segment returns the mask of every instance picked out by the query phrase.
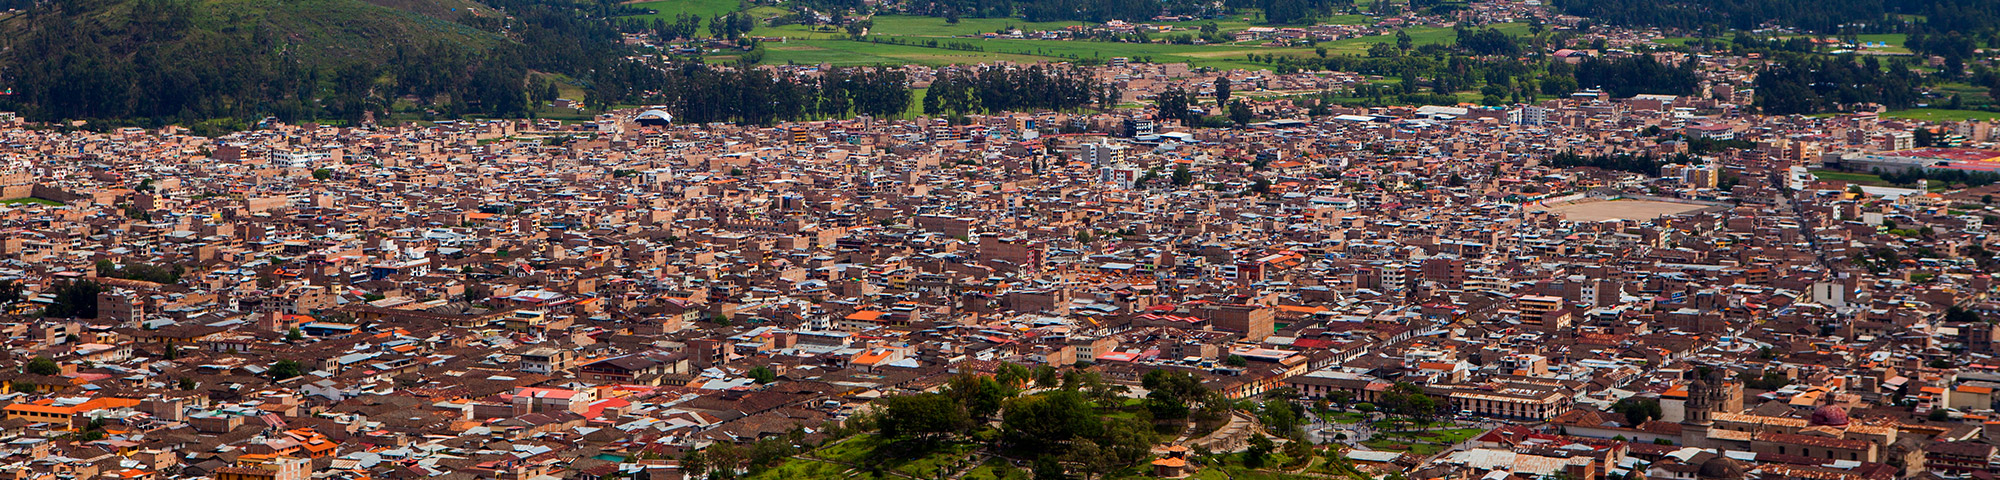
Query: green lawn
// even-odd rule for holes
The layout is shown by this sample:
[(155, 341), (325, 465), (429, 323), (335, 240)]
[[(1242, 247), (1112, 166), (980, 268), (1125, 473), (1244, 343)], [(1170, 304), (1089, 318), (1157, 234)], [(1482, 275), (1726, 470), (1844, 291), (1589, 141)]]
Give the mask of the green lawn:
[(1408, 442), (1379, 438), (1373, 438), (1360, 444), (1374, 450), (1405, 452), (1421, 456), (1427, 456), (1442, 451), (1445, 447), (1437, 444)]
[(917, 16), (882, 15), (871, 18), (874, 24), (869, 33), (881, 35), (944, 37), (963, 35), (974, 35), (999, 31), (1009, 28), (1020, 29), (1025, 33), (1042, 30), (1055, 30), (1074, 25), (1089, 25), (1088, 22), (1073, 21), (1029, 22), (1016, 18), (963, 18), (956, 24), (952, 24), (941, 18)]
[(57, 201), (38, 198), (29, 197), (25, 198), (21, 198), (4, 200), (0, 200), (0, 205), (12, 205), (35, 204), (50, 206), (61, 206), (66, 204)]
[(1915, 109), (1892, 111), (1882, 115), (1885, 117), (1910, 119), (1940, 122), (1952, 122), (1970, 120), (1991, 120), (2000, 119), (2000, 112), (1994, 112), (1974, 110), (1960, 110), (1922, 108)]
[(1354, 412), (1336, 412), (1322, 416), (1327, 420), (1343, 424), (1355, 424), (1359, 423), (1367, 417), (1363, 414)]
[[(702, 18), (700, 28), (696, 31), (697, 36), (706, 37), (711, 35), (707, 29), (711, 18), (741, 10), (744, 4), (738, 0), (662, 0), (645, 2), (632, 2), (627, 5), (653, 10), (654, 13), (627, 16), (620, 18), (638, 19), (649, 23), (656, 19), (672, 23), (678, 14), (693, 14)], [(753, 14), (765, 14), (759, 17), (784, 14), (788, 11), (777, 8), (775, 13), (760, 7), (752, 10)], [(758, 34), (765, 34), (768, 28), (760, 21), (752, 30)]]
[(945, 474), (955, 471), (961, 466), (957, 464), (978, 447), (969, 443), (947, 445), (931, 452), (925, 456), (911, 460), (896, 466), (894, 469), (918, 478), (938, 478)]
[[(937, 477), (941, 465), (947, 472), (958, 468), (957, 463), (978, 447), (971, 443), (944, 443), (912, 450), (919, 447), (904, 443), (891, 443), (874, 434), (861, 434), (840, 442), (824, 446), (805, 456), (850, 465), (863, 465), (878, 464), (886, 468), (921, 478)], [(786, 464), (796, 463), (796, 459)]]
[(998, 458), (990, 458), (979, 466), (972, 469), (961, 478), (964, 480), (1000, 480), (1003, 471), (1014, 467), (1007, 465), (1005, 460)]
[(754, 480), (820, 479), (829, 478), (843, 478), (847, 476), (847, 467), (827, 462), (806, 460), (791, 459), (775, 468), (760, 472), (747, 478)]
[(1815, 170), (1810, 173), (1817, 179), (1832, 181), (1842, 181), (1857, 184), (1876, 186), (1895, 186), (1875, 175), (1862, 173), (1845, 172), (1826, 170)]
[(1906, 46), (1907, 38), (1907, 34), (1868, 34), (1866, 35), (1857, 35), (1858, 40), (1865, 43), (1881, 42), (1885, 42), (1889, 45), (1886, 47), (1871, 47), (1866, 50), (1871, 51), (1893, 53), (1908, 53), (1912, 52)]
[[(1393, 32), (1386, 35), (1368, 36), (1322, 43), (1319, 45), (1328, 49), (1330, 54), (1365, 55), (1369, 47), (1376, 43), (1395, 44), (1396, 38)], [(1435, 44), (1450, 44), (1456, 41), (1456, 33), (1455, 29), (1433, 27), (1404, 28), (1404, 32), (1410, 36), (1414, 45)], [(1510, 35), (1519, 36), (1528, 34), (1529, 27), (1524, 23), (1508, 23), (1489, 26)]]

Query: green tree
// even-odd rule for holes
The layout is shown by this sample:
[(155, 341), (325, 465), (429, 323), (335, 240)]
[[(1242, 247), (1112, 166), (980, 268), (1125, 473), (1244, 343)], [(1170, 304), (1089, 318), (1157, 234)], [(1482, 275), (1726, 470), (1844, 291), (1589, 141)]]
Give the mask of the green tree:
[(1192, 173), (1187, 165), (1176, 165), (1171, 175), (1172, 183), (1176, 186), (1186, 186), (1192, 183), (1193, 179)]
[(178, 388), (185, 391), (190, 391), (196, 389), (198, 385), (197, 381), (191, 378), (183, 377), (178, 382)]
[(1161, 119), (1174, 119), (1186, 121), (1192, 114), (1189, 109), (1192, 104), (1188, 95), (1184, 90), (1177, 87), (1170, 87), (1155, 96), (1156, 116)]
[(1163, 370), (1152, 370), (1142, 376), (1142, 386), (1148, 390), (1145, 405), (1157, 419), (1173, 419), (1186, 418), (1190, 410), (1190, 405), (1206, 397), (1209, 392), (1207, 388), (1200, 383), (1200, 378), (1190, 373)]
[(1219, 76), (1214, 83), (1214, 96), (1218, 105), (1227, 105), (1231, 96), (1231, 81), (1225, 76)]
[(1275, 444), (1264, 434), (1253, 434), (1249, 441), (1250, 446), (1242, 453), (1242, 460), (1245, 466), (1253, 469), (1262, 468), (1267, 464), (1269, 454), (1275, 449)]
[(969, 374), (961, 374), (948, 381), (944, 392), (965, 408), (969, 416), (977, 422), (983, 423), (1000, 412), (1006, 400), (1014, 395), (1012, 388), (1004, 385), (991, 377)]
[(971, 420), (965, 408), (950, 397), (934, 393), (919, 394), (888, 397), (876, 400), (881, 406), (882, 415), (876, 418), (877, 427), (884, 437), (906, 437), (924, 440), (931, 440), (968, 429), (971, 425)]
[(1003, 437), (1010, 443), (1029, 451), (1046, 451), (1056, 449), (1068, 441), (1079, 437), (1088, 438), (1096, 436), (1102, 429), (1102, 420), (1080, 393), (1066, 390), (1055, 390), (1036, 395), (1017, 398), (1008, 401), (1003, 411), (1001, 427)]
[(1228, 114), (1231, 121), (1239, 126), (1247, 125), (1250, 121), (1254, 119), (1251, 109), (1239, 100), (1228, 104)]
[(1663, 417), (1661, 406), (1657, 400), (1644, 398), (1629, 397), (1619, 401), (1612, 406), (1611, 411), (1624, 415), (1628, 426), (1636, 426), (1651, 420)]
[(306, 338), (299, 327), (293, 327), (288, 332), (286, 336), (286, 342), (295, 343), (303, 340)]
[(53, 376), (61, 373), (61, 368), (55, 361), (45, 356), (38, 356), (28, 361), (23, 371), (30, 374), (45, 376)]
[(273, 364), (267, 372), (273, 380), (282, 380), (300, 376), (304, 373), (302, 364), (294, 360), (288, 359), (282, 359)]
[(313, 170), (311, 174), (314, 179), (323, 181), (331, 179), (333, 173), (330, 169), (324, 168), (319, 168), (314, 170)]
[(1047, 365), (1040, 365), (1035, 370), (1035, 382), (1039, 387), (1046, 388), (1054, 388), (1060, 386), (1060, 379), (1058, 370), (1055, 367)]
[(760, 365), (752, 368), (748, 373), (748, 376), (760, 384), (766, 384), (773, 383), (777, 378), (777, 374), (771, 369), (766, 366)]

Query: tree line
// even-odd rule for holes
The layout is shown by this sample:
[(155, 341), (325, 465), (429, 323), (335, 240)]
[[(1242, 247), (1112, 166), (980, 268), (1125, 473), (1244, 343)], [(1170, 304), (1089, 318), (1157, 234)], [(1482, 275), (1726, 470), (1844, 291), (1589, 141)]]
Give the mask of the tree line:
[(1767, 22), (1822, 33), (1894, 33), (1907, 21), (1897, 15), (1916, 15), (1948, 30), (1970, 31), (1988, 29), (1996, 25), (1991, 2), (1979, 0), (1744, 0), (1722, 2), (1704, 0), (1564, 0), (1556, 3), (1566, 13), (1612, 24), (1653, 26), (1678, 29), (1714, 31), (1719, 29), (1756, 30)]
[(673, 113), (678, 121), (696, 123), (731, 121), (767, 125), (782, 121), (816, 118), (844, 118), (850, 115), (893, 116), (902, 114), (910, 104), (907, 74), (896, 68), (857, 68), (831, 69), (818, 77), (776, 75), (767, 69), (714, 67), (694, 62), (629, 62), (602, 76), (586, 95), (586, 103), (595, 108), (604, 108), (615, 102), (658, 105)]
[[(568, 74), (583, 81), (619, 62), (626, 52), (612, 23), (585, 8), (533, 0), (503, 0), (488, 3), (507, 10), (509, 17), (465, 16), (461, 26), (437, 25), (400, 16), (377, 16), (371, 11), (353, 12), (356, 24), (337, 27), (317, 42), (298, 42), (278, 24), (236, 14), (224, 16), (198, 8), (194, 0), (54, 0), (37, 5), (13, 20), (21, 27), (10, 48), (0, 55), (0, 80), (16, 92), (0, 99), (0, 108), (19, 111), (32, 121), (90, 119), (137, 125), (198, 124), (215, 118), (247, 123), (268, 116), (284, 121), (333, 120), (354, 123), (386, 115), (395, 98), (413, 98), (417, 106), (444, 115), (523, 116), (548, 90), (527, 80), (529, 70)], [(391, 30), (393, 38), (374, 38), (371, 29)], [(105, 11), (122, 18), (103, 22)]]
[(1563, 168), (1592, 167), (1607, 170), (1625, 171), (1650, 176), (1658, 176), (1662, 166), (1670, 164), (1695, 164), (1700, 163), (1693, 157), (1683, 154), (1678, 154), (1662, 157), (1658, 157), (1648, 154), (1635, 154), (1623, 153), (1604, 155), (1583, 156), (1566, 150), (1549, 158), (1548, 162), (1551, 166)]
[(929, 115), (984, 113), (1029, 109), (1073, 110), (1093, 105), (1103, 108), (1113, 107), (1121, 96), (1116, 86), (1096, 82), (1087, 72), (1075, 67), (1051, 67), (1036, 65), (1025, 68), (991, 67), (946, 69), (940, 71), (928, 88), (922, 101), (922, 111)]
[(1754, 83), (1756, 90), (1755, 105), (1765, 113), (1776, 115), (1847, 111), (1857, 104), (1876, 103), (1892, 109), (1907, 108), (1922, 100), (1918, 90), (1926, 80), (1907, 68), (1883, 68), (1879, 60), (1872, 56), (1859, 59), (1852, 55), (1833, 57), (1793, 53), (1760, 69)]

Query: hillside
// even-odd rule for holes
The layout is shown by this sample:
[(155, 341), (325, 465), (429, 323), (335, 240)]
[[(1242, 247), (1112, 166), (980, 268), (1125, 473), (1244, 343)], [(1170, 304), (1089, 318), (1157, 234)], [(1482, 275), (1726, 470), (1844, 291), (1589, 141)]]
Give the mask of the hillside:
[[(361, 118), (364, 112), (381, 110), (390, 92), (377, 87), (385, 78), (394, 85), (423, 84), (436, 91), (475, 74), (477, 58), (514, 43), (502, 36), (453, 21), (462, 15), (494, 15), (491, 8), (468, 0), (67, 0), (48, 3), (0, 21), (0, 88), (13, 88), (17, 94), (0, 100), (0, 109), (15, 109), (36, 120), (107, 119), (139, 124), (190, 123), (222, 118), (248, 122), (269, 114), (290, 118)], [(411, 69), (442, 66), (462, 67), (423, 75), (442, 78), (414, 78)]]

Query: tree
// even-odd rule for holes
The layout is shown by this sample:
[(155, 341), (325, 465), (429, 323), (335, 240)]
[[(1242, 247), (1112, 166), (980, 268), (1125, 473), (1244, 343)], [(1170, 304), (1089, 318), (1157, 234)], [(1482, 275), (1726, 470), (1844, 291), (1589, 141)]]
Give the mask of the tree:
[(1152, 370), (1142, 376), (1142, 386), (1149, 391), (1145, 403), (1156, 419), (1174, 419), (1185, 418), (1189, 413), (1190, 405), (1203, 399), (1208, 393), (1207, 389), (1194, 374), (1164, 370)]
[(1664, 417), (1658, 400), (1645, 398), (1629, 397), (1616, 402), (1611, 408), (1613, 412), (1622, 414), (1625, 418), (1628, 426), (1638, 426), (1650, 420)]
[(49, 358), (44, 356), (38, 356), (28, 361), (23, 371), (30, 374), (44, 376), (53, 376), (61, 373), (61, 368), (56, 362)]
[(1233, 102), (1228, 105), (1228, 113), (1230, 120), (1240, 127), (1246, 125), (1254, 118), (1251, 109), (1240, 100)]
[(332, 178), (332, 170), (325, 168), (320, 168), (312, 171), (311, 176), (317, 180), (328, 180)]
[(970, 417), (976, 422), (983, 423), (1000, 412), (1005, 401), (1014, 395), (1013, 388), (1003, 385), (992, 377), (969, 374), (962, 374), (951, 378), (943, 392), (964, 407)]
[(1274, 450), (1276, 444), (1264, 435), (1259, 433), (1252, 435), (1249, 441), (1250, 446), (1242, 453), (1242, 459), (1245, 466), (1254, 469), (1264, 467), (1268, 459), (1268, 455)]
[(771, 369), (765, 366), (760, 365), (752, 368), (748, 373), (748, 376), (760, 384), (769, 384), (776, 380), (777, 374)]
[(1233, 367), (1244, 367), (1248, 365), (1247, 359), (1239, 355), (1232, 354), (1225, 358), (1224, 363), (1225, 365)]
[(1055, 390), (1046, 393), (1009, 400), (1004, 408), (1001, 427), (1003, 437), (1010, 443), (1030, 451), (1053, 450), (1065, 442), (1079, 437), (1087, 438), (1096, 436), (1103, 428), (1102, 421), (1093, 408), (1077, 391)]
[(1045, 388), (1054, 388), (1060, 385), (1060, 377), (1056, 368), (1048, 365), (1040, 365), (1035, 370), (1035, 379), (1037, 386)]
[(1214, 83), (1214, 95), (1218, 105), (1224, 105), (1229, 102), (1231, 95), (1231, 81), (1225, 76), (1219, 76)]
[(1334, 404), (1343, 408), (1354, 399), (1353, 393), (1345, 390), (1337, 390), (1329, 394), (1329, 398), (1333, 401)]
[(1288, 437), (1303, 434), (1300, 423), (1301, 413), (1299, 406), (1285, 399), (1271, 399), (1265, 401), (1261, 407), (1260, 417), (1268, 429), (1281, 433)]
[(299, 376), (303, 374), (303, 367), (299, 362), (289, 359), (284, 359), (278, 361), (271, 366), (267, 372), (273, 380), (283, 380)]
[(705, 456), (701, 451), (695, 450), (691, 450), (684, 453), (680, 461), (683, 471), (687, 472), (688, 478), (700, 478), (702, 474), (706, 472), (707, 468), (707, 464)]
[(1054, 455), (1045, 454), (1036, 458), (1032, 464), (1033, 480), (1068, 480), (1067, 474)]
[(1171, 175), (1173, 185), (1178, 186), (1185, 186), (1191, 184), (1193, 180), (1192, 174), (1187, 165), (1178, 163), (1175, 167)]
[(286, 342), (295, 343), (305, 339), (304, 335), (299, 327), (292, 327), (288, 332), (286, 336)]
[(191, 391), (198, 387), (198, 383), (194, 379), (183, 377), (178, 382), (178, 388), (185, 391)]
[(876, 401), (881, 404), (883, 414), (875, 420), (879, 430), (885, 437), (908, 437), (923, 440), (930, 440), (968, 429), (971, 425), (971, 420), (964, 408), (950, 397), (933, 393), (888, 397)]
[(1186, 121), (1191, 115), (1189, 109), (1191, 103), (1186, 92), (1177, 87), (1170, 87), (1158, 94), (1155, 99), (1156, 116), (1162, 119), (1173, 119)]

